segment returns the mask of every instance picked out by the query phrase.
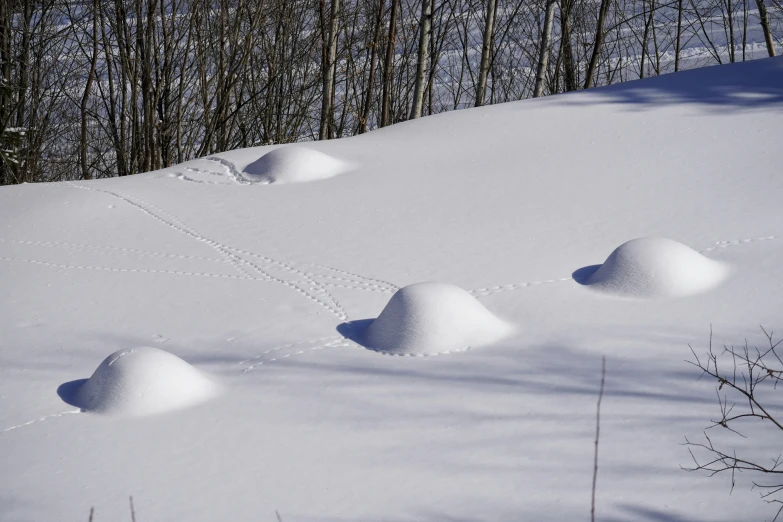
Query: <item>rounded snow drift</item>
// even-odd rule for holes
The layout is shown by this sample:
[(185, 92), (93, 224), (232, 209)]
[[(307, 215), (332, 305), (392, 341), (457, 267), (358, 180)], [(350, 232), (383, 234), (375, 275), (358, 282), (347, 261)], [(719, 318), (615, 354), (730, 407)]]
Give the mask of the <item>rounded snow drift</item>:
[(380, 315), (367, 329), (365, 336), (365, 344), (373, 350), (394, 355), (432, 355), (464, 350), (469, 348), (492, 343), (509, 334), (514, 328), (496, 317), (466, 291), (454, 285), (434, 282), (423, 282), (403, 287), (394, 294)]
[(187, 407), (204, 401), (217, 394), (218, 388), (198, 370), (183, 360), (168, 352), (152, 347), (138, 347), (113, 353), (100, 364), (93, 374), (76, 392), (75, 397), (78, 406), (85, 410), (114, 415), (131, 416), (151, 415)]
[(716, 286), (725, 279), (729, 272), (728, 266), (707, 258), (687, 246), (668, 238), (648, 237), (631, 240), (618, 247), (595, 272), (586, 278), (583, 283), (599, 290), (627, 297), (649, 299), (684, 297), (706, 291)]
[(345, 172), (348, 168), (346, 163), (321, 152), (301, 146), (291, 145), (285, 145), (270, 151), (245, 167), (243, 173), (245, 177), (254, 182), (267, 183), (298, 183), (326, 179)]

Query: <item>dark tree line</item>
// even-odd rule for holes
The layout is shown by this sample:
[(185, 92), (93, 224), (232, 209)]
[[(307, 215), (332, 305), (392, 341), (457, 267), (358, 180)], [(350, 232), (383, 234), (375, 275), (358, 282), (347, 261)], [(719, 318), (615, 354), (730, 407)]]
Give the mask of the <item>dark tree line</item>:
[(433, 113), (591, 87), (715, 63), (734, 62), (774, 53), (783, 36), (783, 0), (370, 0), (3, 0), (0, 4), (0, 184), (123, 176), (158, 169), (197, 157), (241, 147), (348, 136)]

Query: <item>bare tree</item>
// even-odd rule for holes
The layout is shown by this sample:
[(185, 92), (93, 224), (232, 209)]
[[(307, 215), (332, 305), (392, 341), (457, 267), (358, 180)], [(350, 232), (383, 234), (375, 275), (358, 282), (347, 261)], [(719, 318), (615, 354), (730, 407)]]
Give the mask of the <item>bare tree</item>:
[(720, 414), (704, 432), (704, 442), (691, 442), (687, 437), (684, 444), (690, 453), (694, 465), (683, 468), (689, 471), (703, 471), (712, 476), (727, 472), (731, 478), (731, 490), (735, 485), (736, 472), (750, 472), (753, 476), (753, 487), (761, 490), (761, 497), (769, 503), (779, 505), (775, 519), (783, 512), (783, 499), (778, 498), (783, 491), (783, 461), (780, 456), (771, 456), (766, 464), (755, 456), (746, 456), (709, 436), (707, 430), (720, 427), (737, 436), (746, 437), (739, 431), (751, 421), (761, 422), (761, 425), (779, 436), (783, 434), (783, 421), (771, 402), (771, 396), (783, 379), (783, 360), (779, 351), (783, 340), (774, 341), (773, 332), (768, 332), (761, 327), (768, 345), (760, 349), (749, 347), (747, 340), (741, 347), (726, 347), (718, 354), (714, 349), (711, 329), (707, 354), (699, 357), (691, 346), (693, 360), (687, 361), (699, 369), (702, 376), (706, 376), (717, 382), (716, 389)]
[[(532, 3), (526, 0), (358, 0), (349, 3), (342, 0), (124, 0), (4, 0), (0, 10), (0, 184), (123, 176), (163, 167), (232, 148), (346, 136), (427, 114), (620, 82), (631, 78), (702, 66), (747, 58), (752, 0), (615, 0), (549, 0)], [(780, 39), (781, 0), (756, 0), (769, 54)]]

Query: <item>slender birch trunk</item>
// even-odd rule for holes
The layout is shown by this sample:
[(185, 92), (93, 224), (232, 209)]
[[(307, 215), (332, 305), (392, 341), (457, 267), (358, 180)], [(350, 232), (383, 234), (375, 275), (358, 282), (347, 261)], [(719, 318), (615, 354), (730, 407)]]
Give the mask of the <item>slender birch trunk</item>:
[(775, 51), (774, 42), (769, 25), (769, 21), (764, 0), (756, 0), (761, 25), (764, 35), (769, 57), (777, 56)]
[(422, 0), (422, 6), (421, 17), (419, 25), (420, 29), (416, 76), (415, 79), (413, 100), (410, 115), (410, 119), (415, 119), (421, 116), (423, 108), (424, 95), (429, 52), (429, 42), (431, 30), (432, 16), (432, 4), (433, 0)]
[(487, 5), (485, 19), (485, 28), (483, 37), (482, 52), (480, 64), (478, 82), (476, 90), (476, 95), (475, 106), (478, 107), (484, 105), (485, 98), (486, 94), (487, 78), (489, 72), (492, 50), (492, 46), (494, 31), (494, 24), (496, 0), (488, 0)]
[(555, 0), (547, 0), (545, 20), (541, 41), (536, 79), (534, 90), (533, 97), (540, 97), (543, 91), (543, 86), (549, 58), (549, 50), (554, 16)]
[(91, 64), (81, 102), (81, 134), (80, 155), (82, 175), (82, 179), (88, 180), (92, 177), (87, 164), (87, 104), (93, 81), (97, 64), (98, 50), (98, 33), (97, 29), (98, 7), (98, 0), (93, 0), (93, 21), (92, 36), (93, 42)]
[(391, 124), (391, 95), (393, 76), (394, 58), (396, 51), (395, 47), (396, 33), (396, 21), (399, 4), (399, 0), (392, 0), (387, 42), (384, 70), (381, 117), (380, 126), (383, 127)]
[(599, 12), (593, 49), (586, 75), (584, 88), (587, 89), (593, 86), (593, 78), (597, 67), (600, 54), (604, 39), (604, 25), (608, 10), (610, 0), (601, 0), (600, 8)]

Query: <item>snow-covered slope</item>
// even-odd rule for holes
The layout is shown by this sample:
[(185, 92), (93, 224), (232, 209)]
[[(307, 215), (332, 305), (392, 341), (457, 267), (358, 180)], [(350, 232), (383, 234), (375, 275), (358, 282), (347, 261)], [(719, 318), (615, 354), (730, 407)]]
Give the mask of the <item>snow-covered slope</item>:
[[(783, 181), (780, 143), (783, 136), (783, 58), (682, 73), (585, 92), (439, 115), (342, 140), (306, 144), (334, 161), (321, 171), (317, 155), (285, 162), (284, 179), (299, 183), (259, 183), (250, 172), (260, 165), (264, 182), (274, 177), (275, 161), (258, 161), (273, 147), (233, 151), (133, 178), (9, 187), (0, 190), (0, 281), (0, 521), (85, 520), (92, 505), (96, 521), (128, 519), (127, 497), (133, 494), (137, 521), (273, 520), (277, 509), (286, 522), (585, 520), (589, 510), (595, 411), (602, 355), (607, 356), (607, 381), (603, 407), (597, 509), (599, 520), (712, 521), (762, 520), (770, 509), (740, 482), (730, 498), (728, 480), (685, 473), (684, 437), (698, 435), (716, 413), (713, 387), (687, 365), (688, 344), (704, 350), (712, 323), (716, 343), (762, 342), (757, 324), (773, 330), (783, 327)], [(150, 345), (185, 360), (222, 389), (212, 400), (147, 417), (103, 415), (69, 405), (107, 355)], [(467, 327), (479, 317), (515, 327), (506, 336), (465, 352), (429, 357), (391, 357), (357, 343), (399, 288), (428, 280), (451, 284), (423, 293), (381, 329), (410, 328), (418, 342), (437, 344), (438, 328)], [(596, 267), (629, 239), (664, 237), (679, 242), (636, 249), (602, 272)], [(146, 367), (124, 373), (123, 389), (143, 394)], [(612, 288), (633, 288), (635, 269), (654, 291), (631, 299)], [(722, 267), (720, 275), (701, 285), (702, 267)], [(591, 283), (620, 279), (623, 284), (597, 292)], [(754, 439), (760, 451), (776, 447), (775, 439)], [(384, 342), (409, 339), (383, 333)]]

